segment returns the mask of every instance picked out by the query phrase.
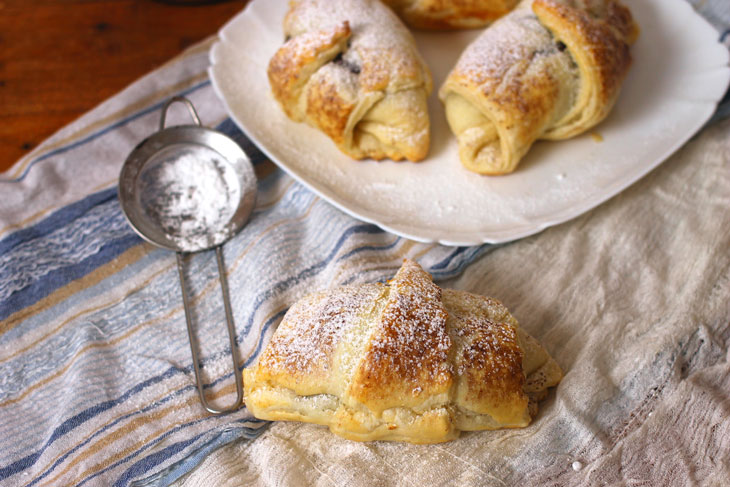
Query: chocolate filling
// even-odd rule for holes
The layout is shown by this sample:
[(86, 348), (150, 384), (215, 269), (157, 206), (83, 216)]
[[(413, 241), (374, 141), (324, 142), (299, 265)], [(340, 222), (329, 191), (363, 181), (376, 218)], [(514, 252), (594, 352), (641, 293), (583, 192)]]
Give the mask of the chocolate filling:
[(360, 74), (361, 70), (361, 67), (350, 61), (344, 59), (342, 51), (334, 58), (332, 62), (343, 67), (347, 69), (354, 74)]

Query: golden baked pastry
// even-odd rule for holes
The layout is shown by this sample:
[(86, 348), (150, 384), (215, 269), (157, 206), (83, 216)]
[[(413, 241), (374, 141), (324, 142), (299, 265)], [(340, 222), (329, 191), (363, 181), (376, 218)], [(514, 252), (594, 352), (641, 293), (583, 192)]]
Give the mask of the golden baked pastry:
[(433, 88), (430, 74), (419, 54), (411, 34), (392, 11), (376, 0), (293, 0), (283, 22), (287, 40), (271, 59), (268, 68), (268, 76), (273, 93), (287, 115), (293, 120), (310, 124), (327, 134), (343, 152), (356, 159), (368, 158), (419, 161), (427, 155), (430, 136), (426, 98)]
[(517, 8), (488, 27), (464, 52), (441, 88), (438, 95), (444, 104), (449, 125), (458, 139), (460, 160), (467, 169), (484, 174), (502, 174), (511, 172), (537, 139), (557, 140), (572, 137), (596, 125), (606, 117), (618, 97), (621, 85), (631, 65), (630, 47), (639, 32), (628, 9), (615, 0), (524, 0)]
[(290, 309), (255, 365), (244, 370), (245, 401), (248, 408), (257, 418), (272, 420), (293, 420), (327, 425), (332, 432), (352, 440), (390, 440), (417, 443), (438, 443), (456, 438), (462, 430), (484, 430), (527, 426), (536, 411), (536, 405), (563, 376), (559, 366), (537, 342), (521, 329), (505, 307), (495, 300), (461, 291), (440, 289), (417, 263), (407, 260), (390, 283), (342, 287), (306, 296)]
[(408, 25), (421, 29), (453, 29), (476, 28), (487, 25), (508, 12), (515, 6), (518, 0), (382, 0), (388, 5), (395, 10)]

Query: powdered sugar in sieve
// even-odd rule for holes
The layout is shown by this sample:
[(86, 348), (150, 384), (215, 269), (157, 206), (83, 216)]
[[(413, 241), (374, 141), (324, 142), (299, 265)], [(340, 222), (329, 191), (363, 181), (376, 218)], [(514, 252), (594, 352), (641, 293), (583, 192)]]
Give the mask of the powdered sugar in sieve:
[(236, 172), (215, 150), (201, 145), (173, 144), (157, 152), (147, 163), (137, 180), (139, 203), (153, 223), (159, 226), (168, 238), (179, 250), (189, 252), (211, 247), (224, 242), (232, 235), (233, 229), (230, 223), (241, 198), (241, 190)]

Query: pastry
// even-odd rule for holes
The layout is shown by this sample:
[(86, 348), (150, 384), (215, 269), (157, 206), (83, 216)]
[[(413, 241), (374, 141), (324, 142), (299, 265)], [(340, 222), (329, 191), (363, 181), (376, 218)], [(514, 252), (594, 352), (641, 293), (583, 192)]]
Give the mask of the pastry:
[(457, 29), (482, 27), (487, 25), (508, 12), (514, 7), (518, 0), (382, 0), (388, 5), (395, 10), (408, 25), (421, 29)]
[(393, 12), (377, 0), (293, 0), (284, 20), (285, 44), (273, 55), (268, 67), (268, 76), (273, 94), (291, 120), (308, 123), (328, 135), (343, 152), (356, 159), (368, 158), (418, 161), (426, 156), (429, 145), (429, 123), (426, 99), (432, 88), (431, 75), (418, 52), (412, 35)]
[(557, 140), (569, 138), (588, 130), (606, 117), (617, 99), (621, 85), (631, 65), (630, 46), (636, 39), (638, 30), (628, 9), (615, 0), (525, 0), (514, 10), (491, 25), (465, 50), (439, 91), (439, 96), (445, 106), (448, 123), (458, 140), (460, 160), (467, 169), (484, 174), (502, 174), (512, 172), (537, 139)]
[(343, 287), (312, 294), (299, 301), (289, 310), (255, 365), (244, 370), (245, 401), (249, 410), (258, 418), (272, 420), (293, 420), (327, 425), (334, 433), (354, 441), (388, 440), (418, 443), (438, 443), (456, 438), (461, 431), (525, 427), (536, 412), (536, 405), (562, 377), (561, 369), (542, 347), (520, 327), (505, 307), (495, 300), (466, 292), (439, 288), (417, 263), (407, 260), (389, 284), (371, 284)]

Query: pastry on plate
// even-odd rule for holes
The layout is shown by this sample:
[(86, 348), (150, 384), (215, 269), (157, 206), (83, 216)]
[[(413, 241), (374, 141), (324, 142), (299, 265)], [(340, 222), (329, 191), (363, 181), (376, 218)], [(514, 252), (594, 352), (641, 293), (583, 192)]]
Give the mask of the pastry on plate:
[(412, 35), (393, 12), (377, 0), (293, 0), (283, 22), (285, 43), (270, 59), (268, 75), (273, 94), (286, 114), (293, 120), (314, 126), (330, 137), (343, 152), (356, 159), (368, 158), (419, 161), (427, 155), (430, 136), (426, 99), (432, 88), (430, 73), (418, 52)]
[(395, 10), (408, 25), (421, 29), (453, 29), (476, 28), (487, 25), (508, 12), (514, 7), (518, 0), (382, 0), (388, 5)]
[(513, 171), (534, 142), (539, 139), (556, 140), (569, 138), (588, 130), (603, 120), (613, 107), (631, 64), (630, 46), (637, 37), (638, 29), (629, 10), (616, 0), (524, 0), (515, 10), (493, 23), (465, 50), (439, 91), (439, 96), (445, 106), (448, 123), (458, 140), (460, 160), (467, 169), (484, 174), (505, 174)]
[(342, 287), (312, 294), (299, 301), (289, 310), (255, 365), (244, 370), (245, 401), (249, 410), (258, 418), (272, 420), (293, 420), (327, 425), (333, 433), (355, 441), (388, 440), (418, 443), (438, 443), (456, 438), (461, 431), (526, 427), (537, 412), (537, 402), (563, 377), (560, 368), (539, 343), (522, 329), (504, 306), (495, 300), (466, 292), (439, 288), (417, 263), (407, 259), (394, 278), (386, 284), (371, 284)]

